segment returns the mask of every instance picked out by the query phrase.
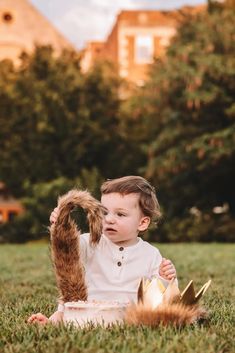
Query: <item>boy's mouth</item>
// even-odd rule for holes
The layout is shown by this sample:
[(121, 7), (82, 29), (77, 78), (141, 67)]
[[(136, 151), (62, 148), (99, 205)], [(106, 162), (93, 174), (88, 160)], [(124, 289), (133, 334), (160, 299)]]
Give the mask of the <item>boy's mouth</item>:
[(110, 227), (106, 228), (105, 227), (105, 231), (110, 232), (116, 232), (116, 230)]

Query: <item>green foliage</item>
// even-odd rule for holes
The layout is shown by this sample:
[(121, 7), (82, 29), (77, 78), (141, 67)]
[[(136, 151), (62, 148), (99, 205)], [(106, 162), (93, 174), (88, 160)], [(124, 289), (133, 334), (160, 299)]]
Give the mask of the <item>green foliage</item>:
[(217, 215), (212, 212), (203, 212), (203, 213), (199, 211), (198, 215), (189, 214), (185, 215), (180, 218), (176, 217), (169, 220), (169, 222), (166, 218), (163, 224), (157, 233), (153, 231), (150, 233), (148, 239), (151, 240), (156, 239), (161, 242), (189, 242), (193, 241), (198, 242), (209, 242), (213, 241), (222, 242), (235, 242), (235, 222), (234, 218), (229, 214), (225, 214)]
[(209, 320), (181, 329), (175, 329), (171, 327), (160, 327), (156, 329), (151, 329), (147, 327), (112, 327), (105, 329), (100, 327), (88, 329), (78, 329), (60, 326), (47, 326), (43, 327), (26, 324), (27, 319), (32, 313), (41, 312), (49, 316), (56, 308), (57, 294), (48, 245), (37, 243), (39, 244), (13, 245), (0, 245), (0, 276), (1, 280), (0, 293), (1, 300), (0, 333), (0, 353), (30, 353), (35, 352), (62, 353), (66, 352), (77, 353), (153, 353), (158, 352), (171, 353), (234, 352), (235, 348), (233, 335), (234, 327), (234, 305), (233, 301), (234, 289), (234, 245), (203, 244), (185, 244), (163, 245), (159, 247), (162, 254), (173, 261), (177, 268), (180, 290), (193, 278), (195, 287), (199, 289), (208, 279), (212, 277), (212, 284), (202, 301), (205, 307), (209, 312)]
[[(58, 197), (64, 194), (73, 188), (78, 188), (83, 190), (88, 189), (95, 197), (99, 198), (99, 188), (102, 180), (96, 168), (90, 170), (82, 170), (79, 176), (73, 180), (62, 177), (49, 182), (44, 182), (33, 184), (27, 183), (24, 188), (25, 197), (21, 199), (23, 205), (25, 209), (25, 213), (17, 217), (11, 222), (0, 226), (0, 242), (11, 242), (22, 243), (31, 240), (49, 236), (48, 225), (49, 227), (49, 215), (56, 206)], [(80, 210), (75, 210), (73, 216), (77, 222), (79, 227), (83, 232), (88, 230), (88, 226), (86, 222), (86, 214)]]
[[(179, 29), (178, 33), (168, 51), (167, 57), (161, 60), (157, 60), (153, 66), (149, 80), (133, 103), (134, 108), (137, 113), (136, 119), (147, 128), (140, 138), (145, 145), (145, 152), (148, 158), (147, 166), (143, 166), (141, 170), (159, 188), (158, 193), (160, 201), (164, 208), (166, 221), (163, 227), (167, 239), (226, 239), (225, 233), (220, 236), (216, 235), (216, 221), (205, 231), (198, 227), (191, 233), (189, 223), (194, 229), (193, 220), (189, 213), (190, 208), (195, 207), (199, 208), (202, 213), (211, 214), (214, 207), (228, 203), (229, 207), (227, 221), (234, 223), (235, 205), (235, 194), (233, 184), (235, 177), (235, 71), (235, 47), (234, 42), (235, 32), (234, 21), (235, 9), (224, 6), (220, 7), (215, 11), (202, 13), (195, 19), (186, 20)], [(180, 236), (177, 227), (182, 227), (186, 234)], [(170, 227), (166, 226), (167, 221), (171, 223)], [(229, 233), (227, 240), (231, 239)], [(184, 221), (188, 226), (183, 226)], [(169, 235), (168, 231), (174, 232)]]
[[(58, 58), (54, 57), (52, 49), (48, 47), (37, 47), (33, 55), (23, 54), (20, 67), (16, 69), (8, 62), (0, 62), (0, 147), (1, 151), (0, 172), (0, 180), (5, 181), (15, 195), (22, 195), (24, 182), (35, 183), (49, 181), (63, 176), (71, 179), (76, 178), (80, 170), (96, 167), (104, 177), (113, 177), (125, 172), (120, 164), (120, 154), (127, 152), (127, 144), (122, 137), (119, 130), (120, 107), (119, 91), (120, 83), (109, 64), (97, 65), (89, 74), (83, 75), (80, 70), (78, 58), (75, 53), (65, 52)], [(120, 169), (115, 168), (119, 162)]]

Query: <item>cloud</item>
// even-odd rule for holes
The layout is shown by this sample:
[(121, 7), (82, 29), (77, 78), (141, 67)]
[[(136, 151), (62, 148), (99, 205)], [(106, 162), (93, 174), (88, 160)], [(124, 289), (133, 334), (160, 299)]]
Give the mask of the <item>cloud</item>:
[(63, 29), (63, 33), (69, 38), (71, 38), (73, 43), (76, 47), (80, 48), (85, 45), (86, 42), (90, 40), (104, 40), (112, 26), (114, 22), (115, 18), (115, 13), (108, 8), (99, 7), (99, 8), (94, 5), (90, 6), (77, 5), (76, 8), (66, 12), (64, 15), (57, 19), (55, 23), (58, 28)]

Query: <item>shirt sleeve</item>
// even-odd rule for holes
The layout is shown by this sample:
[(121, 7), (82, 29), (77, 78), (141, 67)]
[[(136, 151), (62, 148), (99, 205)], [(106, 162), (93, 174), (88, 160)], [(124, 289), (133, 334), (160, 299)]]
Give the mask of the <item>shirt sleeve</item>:
[[(151, 270), (150, 278), (155, 277), (156, 277), (160, 278), (163, 283), (165, 287), (167, 287), (170, 281), (162, 277), (159, 273), (160, 265), (162, 261), (162, 256), (157, 248), (156, 249), (156, 253), (152, 267), (152, 272)], [(176, 281), (178, 287), (178, 280), (176, 277)]]
[(161, 255), (159, 250), (156, 248), (155, 247), (154, 252), (153, 261), (151, 265), (150, 276), (150, 278), (155, 277), (159, 277), (159, 271), (160, 265), (162, 261), (162, 255)]
[(160, 265), (162, 261), (162, 256), (160, 252), (157, 248), (155, 248), (156, 252), (155, 253), (154, 259), (151, 270), (150, 277), (151, 278), (156, 277), (160, 278), (163, 283), (165, 287), (167, 287), (169, 283), (169, 280), (166, 279), (161, 276), (160, 275), (159, 273)]

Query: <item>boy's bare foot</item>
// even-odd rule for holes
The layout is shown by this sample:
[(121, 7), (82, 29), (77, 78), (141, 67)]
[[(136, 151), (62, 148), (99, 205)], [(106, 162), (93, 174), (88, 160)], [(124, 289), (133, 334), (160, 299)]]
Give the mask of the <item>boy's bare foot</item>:
[(49, 322), (49, 320), (46, 316), (41, 313), (39, 313), (31, 315), (27, 321), (27, 323), (37, 323), (43, 325)]

